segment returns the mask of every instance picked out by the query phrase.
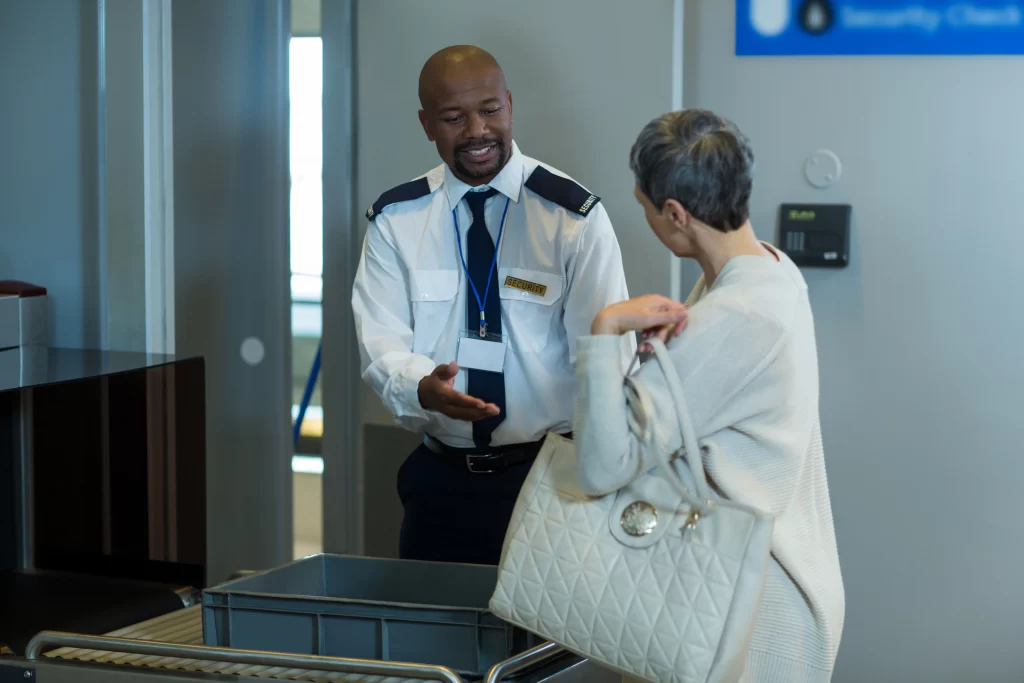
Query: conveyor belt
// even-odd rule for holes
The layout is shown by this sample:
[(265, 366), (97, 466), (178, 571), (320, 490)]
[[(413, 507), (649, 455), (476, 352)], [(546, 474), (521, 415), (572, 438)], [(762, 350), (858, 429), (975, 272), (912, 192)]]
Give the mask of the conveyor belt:
[[(419, 683), (420, 679), (412, 679), (323, 672), (300, 669), (295, 669), (153, 656), (149, 656), (83, 649), (62, 648), (45, 653), (46, 657), (97, 663), (102, 663), (186, 671), (224, 674), (292, 681), (337, 681), (345, 683)], [(203, 645), (201, 606), (197, 605), (170, 613), (105, 635), (115, 637), (197, 645)]]

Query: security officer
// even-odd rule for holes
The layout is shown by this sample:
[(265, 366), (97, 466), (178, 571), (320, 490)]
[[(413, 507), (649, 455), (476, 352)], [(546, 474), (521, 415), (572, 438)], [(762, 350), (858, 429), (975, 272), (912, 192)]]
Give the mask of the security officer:
[[(517, 495), (546, 432), (570, 433), (573, 415), (575, 339), (589, 333), (592, 319), (605, 306), (628, 298), (619, 245), (600, 199), (562, 173), (522, 154), (512, 138), (513, 102), (500, 67), (489, 53), (472, 46), (452, 46), (432, 55), (419, 77), (420, 122), (444, 163), (416, 179), (384, 192), (365, 214), (369, 223), (354, 284), (352, 301), (364, 376), (402, 427), (425, 434), (424, 444), (407, 457), (398, 474), (398, 490), (404, 509), (399, 553), (402, 558), (496, 565)], [(625, 338), (621, 354), (624, 370), (632, 360), (636, 341)]]

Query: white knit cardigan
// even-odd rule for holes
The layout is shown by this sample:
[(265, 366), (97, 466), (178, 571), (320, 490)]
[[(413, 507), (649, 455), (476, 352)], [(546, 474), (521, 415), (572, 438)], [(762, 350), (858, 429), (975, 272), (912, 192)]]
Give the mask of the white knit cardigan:
[[(758, 620), (753, 634), (744, 683), (827, 683), (831, 678), (845, 616), (844, 588), (839, 565), (819, 423), (817, 358), (814, 325), (805, 283), (798, 269), (785, 257), (738, 256), (729, 261), (708, 291), (699, 282), (688, 302), (691, 311), (685, 332), (669, 344), (704, 452), (704, 466), (712, 483), (723, 496), (758, 508), (775, 516), (772, 558)], [(580, 337), (577, 348), (577, 395), (574, 435), (580, 459), (582, 486), (588, 493), (603, 494), (617, 490), (651, 467), (628, 423), (618, 337), (608, 335)], [(657, 407), (658, 444), (671, 453), (682, 447), (674, 405), (656, 362), (639, 368), (636, 378), (647, 386)]]

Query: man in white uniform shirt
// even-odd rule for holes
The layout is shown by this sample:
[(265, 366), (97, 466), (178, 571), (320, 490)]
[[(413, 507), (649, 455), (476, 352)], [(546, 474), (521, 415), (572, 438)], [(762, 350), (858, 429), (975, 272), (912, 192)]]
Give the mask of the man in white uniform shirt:
[[(402, 427), (424, 433), (424, 444), (409, 456), (398, 474), (398, 490), (404, 509), (399, 555), (411, 559), (497, 565), (506, 529), (521, 485), (547, 431), (569, 434), (573, 418), (575, 339), (588, 333), (595, 314), (607, 305), (628, 298), (618, 242), (600, 199), (560, 172), (522, 154), (511, 137), (512, 101), (502, 70), (491, 55), (473, 46), (453, 46), (434, 54), (423, 67), (419, 81), (420, 122), (444, 163), (420, 177), (383, 193), (367, 212), (369, 223), (354, 284), (352, 301), (364, 376)], [(624, 370), (632, 360), (636, 341), (625, 337), (621, 351)]]

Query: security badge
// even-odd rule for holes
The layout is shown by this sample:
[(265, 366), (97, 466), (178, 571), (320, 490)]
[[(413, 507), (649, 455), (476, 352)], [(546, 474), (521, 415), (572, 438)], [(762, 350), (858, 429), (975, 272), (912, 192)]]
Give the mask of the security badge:
[(500, 335), (486, 332), (485, 327), (483, 333), (476, 331), (462, 330), (459, 336), (456, 359), (457, 364), (462, 368), (499, 373), (503, 372), (507, 345), (507, 337)]

